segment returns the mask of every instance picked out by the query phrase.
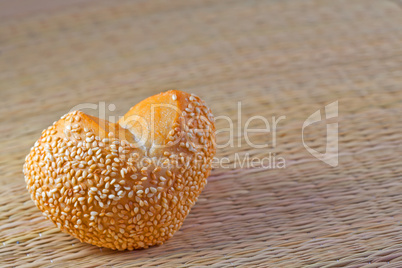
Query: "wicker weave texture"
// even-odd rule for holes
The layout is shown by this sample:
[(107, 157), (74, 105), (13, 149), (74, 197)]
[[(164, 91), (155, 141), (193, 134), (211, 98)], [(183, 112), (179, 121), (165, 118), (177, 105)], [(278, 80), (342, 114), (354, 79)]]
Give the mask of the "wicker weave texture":
[[(402, 133), (402, 2), (395, 0), (363, 0), (179, 1), (92, 1), (88, 0), (62, 1), (39, 0), (35, 3), (23, 0), (0, 2), (0, 267), (92, 267), (101, 266), (126, 267), (140, 266), (181, 267), (347, 267), (402, 267), (402, 181), (402, 149), (400, 143)], [(143, 250), (118, 252), (85, 244), (60, 231), (43, 217), (30, 199), (21, 170), (26, 154), (44, 129), (78, 104), (92, 103), (106, 106), (106, 116), (123, 115), (131, 106), (148, 96), (173, 88), (195, 93), (206, 101), (218, 119), (216, 128), (223, 130), (229, 126), (224, 116), (234, 121), (233, 145), (218, 150), (218, 158), (227, 158), (230, 164), (215, 167), (205, 189), (180, 230), (163, 245)], [(333, 122), (339, 123), (339, 165), (332, 167), (312, 156), (303, 145), (302, 128), (306, 119), (318, 109), (323, 116), (325, 106), (338, 101), (338, 118), (317, 123), (305, 129), (304, 140), (311, 148), (324, 153), (326, 146), (326, 124)], [(275, 147), (272, 133), (248, 132), (248, 141), (237, 129), (243, 130), (248, 119), (260, 115), (272, 122), (272, 117), (286, 116), (278, 124)], [(285, 160), (285, 168), (240, 167), (236, 159), (268, 157), (270, 153)], [(223, 144), (230, 139), (230, 131), (222, 131), (218, 136), (218, 143)], [(268, 148), (253, 148), (247, 141), (257, 144), (269, 143)], [(255, 120), (253, 127), (261, 127), (261, 121)], [(95, 110), (86, 110), (89, 114), (98, 115)]]

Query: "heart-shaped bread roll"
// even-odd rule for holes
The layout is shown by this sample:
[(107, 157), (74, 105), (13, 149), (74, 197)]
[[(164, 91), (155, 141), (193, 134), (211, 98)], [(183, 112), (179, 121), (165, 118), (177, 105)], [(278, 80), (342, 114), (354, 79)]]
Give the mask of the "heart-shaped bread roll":
[(210, 110), (199, 97), (176, 90), (172, 90), (148, 98), (131, 108), (129, 112), (116, 123), (110, 122), (75, 111), (67, 114), (44, 131), (26, 158), (24, 173), (27, 187), (36, 206), (63, 231), (85, 242), (95, 245), (119, 250), (145, 248), (157, 244), (161, 244), (173, 235), (180, 227), (205, 185), (211, 170), (211, 163), (215, 153), (215, 133), (214, 118)]

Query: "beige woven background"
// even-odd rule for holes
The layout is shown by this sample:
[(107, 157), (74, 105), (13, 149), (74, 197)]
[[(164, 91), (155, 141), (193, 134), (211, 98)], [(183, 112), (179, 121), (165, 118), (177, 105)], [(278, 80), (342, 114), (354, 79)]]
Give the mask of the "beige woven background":
[[(0, 249), (0, 266), (37, 267), (151, 266), (172, 267), (203, 266), (226, 267), (303, 267), (402, 267), (402, 164), (402, 150), (400, 144), (402, 134), (402, 2), (395, 0), (297, 0), (149, 1), (36, 0), (0, 1)], [(218, 157), (230, 157), (232, 165), (228, 168), (215, 168), (204, 191), (179, 232), (163, 246), (131, 252), (117, 252), (84, 244), (61, 232), (45, 219), (34, 205), (26, 191), (22, 170), (25, 155), (44, 129), (77, 104), (106, 102), (117, 107), (106, 116), (121, 116), (133, 105), (148, 96), (173, 88), (195, 93), (206, 100), (216, 116), (229, 116), (237, 126), (239, 122), (237, 104), (242, 101), (241, 125), (253, 115), (262, 115), (270, 120), (272, 116), (287, 116), (279, 123), (276, 148), (254, 149), (235, 133), (235, 146), (218, 150)], [(335, 101), (339, 102), (339, 166), (334, 168), (314, 158), (303, 146), (301, 138), (302, 123), (310, 114)], [(263, 157), (274, 151), (286, 160), (286, 169), (239, 168), (234, 166), (235, 154)], [(305, 138), (309, 146), (324, 153), (326, 121), (306, 129)], [(255, 143), (272, 142), (272, 135), (264, 133), (250, 133), (249, 138)], [(228, 140), (229, 132), (217, 135), (221, 144)], [(217, 120), (218, 130), (229, 127), (224, 120)]]

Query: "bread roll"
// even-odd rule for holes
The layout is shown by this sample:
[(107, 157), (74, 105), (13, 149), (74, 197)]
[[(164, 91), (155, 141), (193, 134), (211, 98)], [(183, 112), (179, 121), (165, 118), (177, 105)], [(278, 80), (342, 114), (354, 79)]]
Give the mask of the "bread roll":
[(25, 180), (32, 199), (43, 214), (59, 227), (62, 231), (68, 233), (86, 243), (118, 250), (146, 248), (153, 245), (162, 244), (178, 230), (206, 184), (211, 170), (211, 162), (216, 152), (214, 118), (211, 111), (199, 97), (180, 91), (172, 90), (148, 98), (134, 106), (116, 124), (76, 111), (67, 114), (44, 131), (26, 158), (24, 169)]

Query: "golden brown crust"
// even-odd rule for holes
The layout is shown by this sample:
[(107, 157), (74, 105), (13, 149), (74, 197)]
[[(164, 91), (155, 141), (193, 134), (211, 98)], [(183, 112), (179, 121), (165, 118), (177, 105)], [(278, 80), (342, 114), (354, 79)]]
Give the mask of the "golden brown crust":
[[(92, 117), (77, 111), (64, 116), (52, 126), (45, 130), (26, 158), (24, 171), (27, 187), (35, 203), (45, 216), (51, 219), (61, 230), (74, 236), (85, 242), (118, 250), (144, 248), (157, 244), (161, 244), (178, 230), (205, 185), (211, 169), (211, 162), (215, 152), (214, 120), (210, 110), (201, 99), (193, 95), (175, 90), (153, 96), (136, 105), (116, 124)], [(144, 132), (139, 128), (140, 124), (133, 121), (140, 115), (150, 127), (154, 121), (155, 125)], [(155, 105), (155, 117), (150, 112), (150, 108)], [(147, 136), (143, 140), (143, 132)]]

